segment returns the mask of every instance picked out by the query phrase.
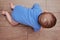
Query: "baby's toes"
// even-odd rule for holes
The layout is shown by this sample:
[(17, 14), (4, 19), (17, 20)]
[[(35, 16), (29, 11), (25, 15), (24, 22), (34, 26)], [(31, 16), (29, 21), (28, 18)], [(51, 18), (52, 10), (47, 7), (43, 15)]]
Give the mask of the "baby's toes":
[(6, 11), (2, 11), (2, 15), (5, 15)]

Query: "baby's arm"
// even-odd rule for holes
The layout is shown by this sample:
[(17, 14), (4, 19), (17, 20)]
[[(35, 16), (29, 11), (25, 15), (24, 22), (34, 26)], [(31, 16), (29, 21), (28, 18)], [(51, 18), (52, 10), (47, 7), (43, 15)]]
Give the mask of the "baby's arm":
[(9, 22), (9, 23), (13, 25), (17, 25), (19, 23), (15, 21), (14, 21), (11, 16), (7, 11), (2, 11), (2, 14), (5, 15), (6, 15), (7, 19)]

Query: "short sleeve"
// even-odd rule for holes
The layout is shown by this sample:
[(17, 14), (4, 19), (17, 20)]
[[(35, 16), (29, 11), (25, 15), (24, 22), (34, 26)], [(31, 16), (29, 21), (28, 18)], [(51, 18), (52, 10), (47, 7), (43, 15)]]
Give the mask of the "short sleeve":
[(32, 8), (33, 9), (41, 8), (40, 7), (38, 3), (37, 3), (35, 3)]

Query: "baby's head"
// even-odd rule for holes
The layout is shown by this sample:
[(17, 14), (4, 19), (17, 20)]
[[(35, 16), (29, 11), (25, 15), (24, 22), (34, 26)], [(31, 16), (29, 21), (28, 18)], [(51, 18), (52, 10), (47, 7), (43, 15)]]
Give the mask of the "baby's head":
[(50, 28), (54, 26), (55, 26), (57, 20), (55, 16), (50, 12), (44, 12), (40, 14), (38, 18), (38, 21), (41, 26), (45, 28)]

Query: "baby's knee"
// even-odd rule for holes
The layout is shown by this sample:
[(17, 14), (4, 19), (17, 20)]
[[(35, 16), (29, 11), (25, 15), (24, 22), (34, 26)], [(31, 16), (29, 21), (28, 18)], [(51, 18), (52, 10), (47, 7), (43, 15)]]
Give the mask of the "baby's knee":
[(18, 23), (11, 22), (10, 24), (14, 26), (18, 24)]

